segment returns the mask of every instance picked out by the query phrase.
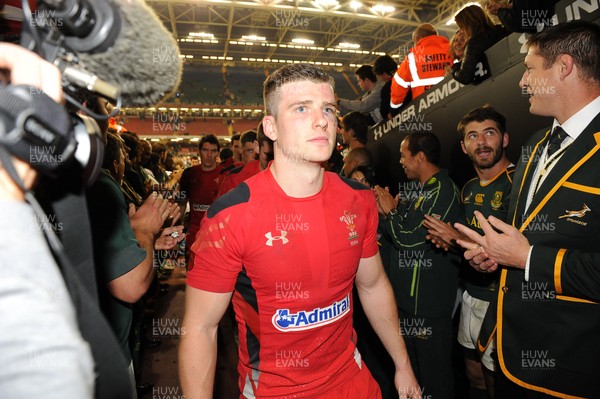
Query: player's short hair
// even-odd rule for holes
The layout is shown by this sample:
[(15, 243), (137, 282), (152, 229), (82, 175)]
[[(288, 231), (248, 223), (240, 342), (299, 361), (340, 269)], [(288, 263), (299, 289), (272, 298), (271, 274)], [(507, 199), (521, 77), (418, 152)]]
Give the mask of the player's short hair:
[(121, 153), (124, 148), (122, 139), (118, 135), (111, 133), (107, 133), (107, 142), (104, 148), (104, 154), (102, 167), (106, 169), (113, 170), (113, 161), (118, 161), (125, 154)]
[(240, 139), (240, 143), (243, 147), (246, 143), (252, 143), (257, 140), (257, 133), (253, 130), (249, 130), (242, 133)]
[(464, 140), (466, 125), (472, 122), (482, 122), (486, 120), (493, 120), (501, 133), (506, 133), (506, 117), (487, 104), (480, 107), (474, 108), (461, 118), (457, 126), (457, 132), (461, 140)]
[(404, 140), (408, 142), (408, 149), (413, 156), (419, 152), (423, 152), (427, 160), (434, 165), (439, 165), (441, 154), (441, 145), (437, 136), (429, 131), (415, 131), (407, 135)]
[(370, 153), (367, 149), (363, 147), (358, 147), (360, 148), (355, 148), (350, 151), (346, 156), (349, 160), (355, 160), (358, 165), (363, 166), (370, 166), (371, 162), (371, 157)]
[(377, 58), (374, 62), (373, 68), (373, 72), (377, 75), (388, 74), (386, 75), (392, 76), (395, 74), (398, 67), (397, 63), (393, 59), (393, 58), (388, 55), (384, 55)]
[(371, 65), (363, 65), (355, 71), (355, 75), (359, 77), (360, 79), (365, 80), (367, 79), (373, 82), (377, 82), (377, 78), (375, 74)]
[(333, 78), (320, 67), (306, 63), (299, 63), (286, 65), (273, 72), (265, 81), (263, 87), (263, 97), (266, 115), (271, 115), (277, 118), (277, 106), (281, 89), (285, 84), (300, 81), (310, 81), (316, 83), (327, 83), (331, 85), (332, 90), (335, 86)]
[(217, 146), (217, 151), (221, 150), (220, 149), (220, 143), (217, 137), (213, 134), (207, 134), (200, 139), (198, 146), (199, 150), (201, 150), (204, 143), (206, 143), (213, 144)]
[(600, 51), (600, 27), (592, 22), (579, 20), (560, 24), (546, 28), (540, 32), (533, 35), (528, 39), (527, 43), (528, 47), (535, 46), (538, 54), (544, 59), (544, 68), (550, 68), (561, 54), (567, 54), (572, 57), (579, 70), (581, 79), (586, 80), (593, 80), (596, 84), (600, 84)]
[(355, 111), (353, 111), (344, 116), (342, 120), (342, 127), (346, 130), (352, 129), (354, 133), (354, 136), (360, 143), (365, 144), (367, 143), (367, 138), (369, 126), (370, 118), (362, 113)]

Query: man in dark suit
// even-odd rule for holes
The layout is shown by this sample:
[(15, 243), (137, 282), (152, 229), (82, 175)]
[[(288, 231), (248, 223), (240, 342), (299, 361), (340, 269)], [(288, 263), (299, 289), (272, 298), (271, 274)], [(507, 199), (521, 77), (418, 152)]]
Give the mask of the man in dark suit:
[(554, 397), (573, 398), (600, 398), (600, 306), (600, 252), (598, 244), (600, 221), (600, 70), (600, 27), (589, 22), (575, 21), (549, 28), (529, 38), (524, 74), (519, 85), (528, 93), (531, 114), (555, 117), (552, 129), (534, 135), (524, 148), (514, 179), (507, 224), (494, 217), (477, 216), (485, 235), (480, 235), (461, 225), (456, 227), (475, 242), (458, 242), (467, 249), (465, 256), (477, 270), (491, 272), (502, 266), (497, 303), (497, 356), (505, 380), (498, 386), (497, 397), (510, 399)]

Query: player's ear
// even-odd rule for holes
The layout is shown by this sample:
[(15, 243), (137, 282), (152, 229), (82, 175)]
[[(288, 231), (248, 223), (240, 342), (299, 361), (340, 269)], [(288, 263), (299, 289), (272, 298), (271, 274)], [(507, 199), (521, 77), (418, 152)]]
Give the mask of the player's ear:
[(503, 135), (503, 148), (506, 148), (508, 146), (509, 142), (509, 134), (506, 132), (504, 132)]
[(461, 148), (464, 154), (467, 154), (466, 148), (464, 144), (464, 142), (462, 139), (460, 142)]
[(271, 115), (266, 115), (268, 116), (264, 116), (262, 122), (265, 135), (274, 142), (277, 140), (277, 135), (275, 123), (275, 117)]
[(576, 66), (574, 60), (572, 56), (567, 54), (562, 54), (562, 55), (558, 57), (557, 62), (560, 68), (560, 76), (561, 80), (565, 78), (570, 75), (573, 71), (575, 66)]

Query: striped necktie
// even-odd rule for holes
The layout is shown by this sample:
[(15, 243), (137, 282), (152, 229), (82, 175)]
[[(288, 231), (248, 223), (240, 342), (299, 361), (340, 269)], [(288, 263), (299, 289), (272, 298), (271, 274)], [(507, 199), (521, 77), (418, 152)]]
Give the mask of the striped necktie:
[(562, 143), (567, 136), (567, 133), (560, 126), (556, 126), (552, 132), (550, 138), (548, 146), (547, 151), (548, 156), (552, 156), (554, 153), (560, 149)]

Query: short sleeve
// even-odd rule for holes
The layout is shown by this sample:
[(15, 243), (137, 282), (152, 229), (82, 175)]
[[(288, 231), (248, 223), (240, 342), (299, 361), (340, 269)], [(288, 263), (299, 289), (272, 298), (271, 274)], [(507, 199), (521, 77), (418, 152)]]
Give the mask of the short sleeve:
[[(179, 186), (181, 192), (183, 193), (187, 193), (189, 189), (189, 182), (191, 171), (191, 167), (184, 170), (180, 179)], [(188, 196), (184, 196), (185, 199)]]
[(202, 221), (200, 229), (191, 248), (194, 260), (187, 273), (187, 285), (201, 290), (220, 293), (233, 292), (237, 277), (242, 268), (244, 235), (243, 223), (246, 206), (245, 202), (247, 186), (244, 184), (217, 199), (213, 204)]
[(377, 239), (377, 232), (379, 220), (377, 208), (374, 195), (371, 191), (366, 191), (361, 193), (365, 198), (365, 207), (368, 211), (367, 215), (367, 219), (365, 239), (363, 242), (363, 248), (361, 258), (369, 258), (377, 254), (379, 250)]
[(103, 173), (88, 191), (87, 199), (90, 212), (90, 219), (94, 246), (95, 258), (98, 267), (105, 282), (111, 281), (125, 274), (134, 268), (146, 258), (147, 254), (144, 248), (140, 247), (132, 229), (123, 195), (117, 183)]

